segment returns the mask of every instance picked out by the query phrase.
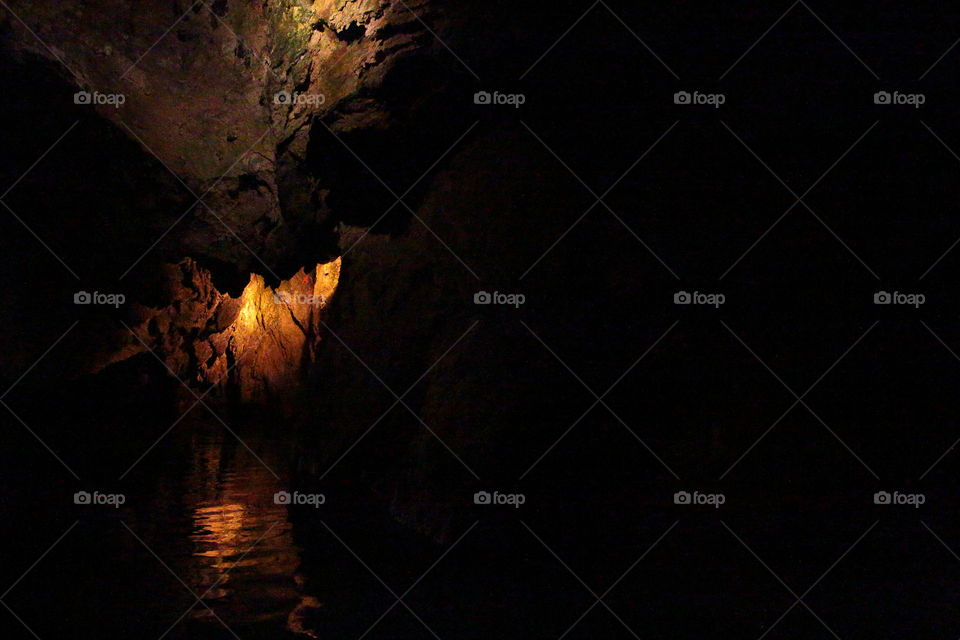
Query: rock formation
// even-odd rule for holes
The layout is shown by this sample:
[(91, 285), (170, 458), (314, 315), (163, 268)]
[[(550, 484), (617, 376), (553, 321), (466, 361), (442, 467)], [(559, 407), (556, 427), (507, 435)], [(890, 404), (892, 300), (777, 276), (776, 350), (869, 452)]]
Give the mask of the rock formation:
[[(63, 141), (81, 152), (98, 147), (110, 171), (71, 168), (89, 192), (69, 233), (55, 221), (65, 202), (44, 202), (29, 223), (77, 268), (81, 288), (124, 291), (128, 302), (118, 310), (92, 308), (63, 344), (69, 354), (49, 376), (100, 375), (152, 350), (172, 372), (195, 388), (233, 401), (282, 405), (291, 393), (298, 396), (297, 428), (307, 469), (317, 479), (336, 467), (363, 473), (401, 519), (440, 539), (452, 529), (451, 505), (485, 468), (515, 468), (529, 462), (512, 442), (537, 438), (572, 402), (573, 394), (547, 398), (535, 390), (548, 381), (557, 389), (577, 388), (519, 318), (535, 331), (544, 318), (574, 327), (592, 310), (582, 299), (589, 288), (604, 288), (605, 275), (633, 265), (638, 246), (607, 218), (587, 241), (605, 246), (607, 255), (591, 265), (578, 253), (582, 245), (562, 243), (543, 256), (592, 201), (515, 114), (473, 107), (476, 76), (464, 60), (533, 60), (550, 44), (537, 31), (501, 29), (495, 16), (506, 6), (423, 0), (239, 0), (152, 2), (46, 1), (11, 3), (19, 18), (3, 13), (8, 73), (42, 75), (58, 98), (56, 128), (82, 121)], [(532, 267), (540, 295), (529, 310), (474, 305), (479, 290), (524, 291), (518, 276)], [(70, 324), (53, 314), (33, 345), (7, 364), (11, 378)], [(48, 258), (50, 297), (66, 301), (79, 285)], [(29, 176), (17, 188), (14, 209), (28, 209), (48, 195)], [(77, 93), (124, 96), (122, 104), (72, 104)], [(600, 357), (578, 342), (555, 345), (568, 356)], [(512, 7), (518, 26), (536, 18), (535, 10)], [(50, 131), (26, 130), (24, 139), (51, 138)], [(20, 172), (38, 153), (20, 159)], [(121, 191), (116, 207), (107, 197)]]

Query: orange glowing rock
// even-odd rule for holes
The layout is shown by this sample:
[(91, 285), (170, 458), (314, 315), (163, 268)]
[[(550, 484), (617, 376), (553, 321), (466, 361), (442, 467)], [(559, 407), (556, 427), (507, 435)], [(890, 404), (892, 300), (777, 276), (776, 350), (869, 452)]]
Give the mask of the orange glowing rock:
[(312, 359), (322, 338), (320, 329), (325, 310), (336, 293), (342, 261), (338, 258), (308, 270), (302, 269), (274, 288), (266, 285), (262, 276), (253, 273), (240, 296), (235, 298), (214, 288), (210, 274), (190, 259), (169, 267), (168, 294), (173, 303), (163, 308), (136, 306), (137, 318), (132, 327), (137, 336), (103, 359), (101, 367), (151, 349), (181, 378), (203, 387), (212, 384), (224, 391), (238, 392), (238, 400), (249, 402), (285, 400), (299, 387), (300, 375)]
[(224, 350), (204, 373), (208, 381), (218, 383), (236, 383), (243, 401), (253, 401), (271, 399), (296, 385), (303, 367), (312, 357), (320, 338), (319, 328), (323, 311), (334, 294), (339, 280), (340, 262), (338, 258), (330, 263), (317, 265), (310, 274), (302, 270), (289, 279), (282, 281), (276, 289), (266, 285), (261, 275), (253, 274), (240, 297), (241, 307), (236, 319), (219, 337)]

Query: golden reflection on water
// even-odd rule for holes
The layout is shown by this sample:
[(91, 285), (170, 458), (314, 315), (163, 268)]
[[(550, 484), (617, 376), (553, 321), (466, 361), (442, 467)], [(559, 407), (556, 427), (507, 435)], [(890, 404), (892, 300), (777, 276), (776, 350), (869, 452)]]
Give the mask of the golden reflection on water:
[[(274, 503), (274, 494), (285, 488), (280, 480), (236, 441), (197, 437), (193, 438), (191, 471), (186, 479), (187, 492), (183, 500), (190, 513), (191, 531), (189, 538), (192, 548), (184, 578), (193, 590), (228, 623), (251, 624), (269, 622), (287, 627), (288, 631), (313, 636), (301, 623), (304, 610), (321, 606), (314, 599), (299, 592), (297, 571), (301, 550), (294, 542), (286, 507)], [(212, 614), (204, 607), (197, 606), (192, 613), (195, 618), (213, 618)], [(265, 453), (266, 464), (276, 469)]]

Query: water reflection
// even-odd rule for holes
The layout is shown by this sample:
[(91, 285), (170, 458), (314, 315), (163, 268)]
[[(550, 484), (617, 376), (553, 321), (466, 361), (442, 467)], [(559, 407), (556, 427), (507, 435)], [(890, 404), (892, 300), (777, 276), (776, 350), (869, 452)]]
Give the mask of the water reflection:
[(184, 465), (178, 492), (161, 486), (157, 498), (162, 502), (173, 500), (183, 520), (177, 526), (185, 542), (176, 559), (174, 569), (217, 615), (199, 604), (192, 610), (187, 626), (214, 624), (220, 627), (219, 617), (234, 629), (252, 626), (276, 632), (285, 631), (315, 637), (303, 623), (305, 612), (321, 605), (314, 598), (301, 594), (299, 587), (304, 581), (296, 574), (301, 561), (301, 549), (295, 544), (286, 506), (274, 503), (274, 494), (286, 488), (282, 479), (285, 472), (284, 460), (275, 443), (259, 437), (243, 435), (244, 443), (257, 453), (256, 457), (232, 436), (204, 425), (195, 430), (181, 449)]

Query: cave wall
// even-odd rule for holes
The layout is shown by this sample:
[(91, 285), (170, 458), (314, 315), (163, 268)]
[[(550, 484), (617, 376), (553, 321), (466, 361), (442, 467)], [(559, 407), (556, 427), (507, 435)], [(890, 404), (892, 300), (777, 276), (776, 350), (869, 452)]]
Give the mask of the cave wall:
[[(329, 259), (336, 243), (330, 213), (309, 171), (301, 170), (314, 121), (346, 105), (355, 126), (385, 128), (393, 117), (379, 95), (398, 62), (416, 54), (432, 59), (428, 52), (442, 47), (411, 11), (430, 20), (435, 31), (445, 31), (445, 14), (429, 2), (396, 3), (367, 0), (305, 2), (298, 0), (218, 0), (214, 2), (128, 2), (67, 0), (55, 2), (11, 2), (12, 12), (0, 12), (6, 54), (14, 59), (43, 58), (74, 90), (123, 98), (121, 104), (86, 105), (86, 112), (106, 119), (184, 182), (189, 212), (177, 206), (161, 213), (160, 227), (174, 226), (169, 241), (156, 249), (171, 263), (190, 256), (208, 267), (235, 295), (245, 284), (248, 271), (261, 272), (275, 283), (326, 251)], [(295, 171), (292, 181), (277, 172)], [(190, 207), (199, 196), (204, 204)]]
[[(364, 234), (366, 228), (347, 228), (341, 236), (344, 277), (329, 311), (329, 329), (337, 334), (326, 339), (312, 368), (318, 408), (303, 425), (310, 458), (302, 465), (307, 479), (363, 476), (385, 498), (397, 518), (439, 540), (462, 528), (460, 509), (476, 486), (510, 486), (584, 408), (589, 394), (539, 340), (543, 340), (583, 376), (610, 359), (612, 350), (638, 350), (638, 336), (597, 336), (593, 329), (632, 323), (628, 304), (614, 308), (599, 302), (637, 294), (615, 290), (616, 274), (643, 264), (642, 250), (612, 217), (597, 216), (581, 230), (584, 237), (559, 243), (525, 278), (518, 278), (539, 259), (588, 206), (579, 185), (567, 178), (566, 170), (516, 122), (484, 122), (427, 183), (417, 218), (395, 234)], [(526, 294), (524, 305), (475, 305), (479, 291)], [(404, 405), (395, 405), (395, 394), (403, 396)]]
[[(609, 218), (578, 244), (560, 243), (523, 283), (520, 278), (592, 202), (515, 114), (479, 109), (471, 103), (477, 82), (449, 47), (474, 63), (514, 58), (521, 67), (550, 44), (552, 14), (504, 3), (377, 2), (373, 0), (224, 1), (205, 6), (176, 2), (121, 3), (64, 1), (13, 4), (30, 28), (4, 13), (5, 61), (58, 76), (58, 92), (66, 103), (74, 89), (126, 95), (121, 108), (68, 105), (61, 116), (119, 136), (117, 163), (164, 186), (133, 184), (128, 191), (153, 201), (115, 208), (94, 205), (77, 217), (76, 230), (134, 248), (86, 262), (79, 287), (121, 288), (130, 303), (118, 310), (90, 309), (68, 348), (75, 363), (49, 375), (110, 374), (154, 351), (178, 377), (227, 400), (295, 407), (287, 421), (299, 436), (303, 475), (318, 481), (346, 451), (335, 472), (357, 471), (390, 504), (396, 517), (436, 537), (444, 537), (455, 519), (452, 510), (479, 475), (517, 473), (528, 461), (527, 444), (541, 445), (576, 402), (578, 387), (533, 334), (549, 322), (555, 328), (546, 341), (588, 366), (619, 346), (615, 339), (593, 346), (582, 330), (599, 315), (615, 318), (623, 310), (593, 307), (586, 293), (604, 291), (614, 273), (636, 265), (615, 255), (636, 255), (637, 245)], [(522, 308), (475, 305), (478, 291), (527, 293), (537, 289)], [(276, 302), (280, 293), (321, 296), (322, 304), (293, 308)], [(50, 223), (43, 231), (59, 250), (63, 232)], [(109, 176), (89, 179), (101, 194), (113, 189)], [(322, 100), (276, 100), (279, 95), (322, 96)], [(39, 220), (56, 220), (53, 204), (37, 213)], [(127, 280), (116, 278), (146, 248)], [(592, 241), (605, 247), (603, 256), (582, 251)], [(56, 294), (65, 300), (77, 284), (69, 280)], [(504, 11), (514, 12), (508, 29), (497, 18)], [(89, 229), (94, 208), (104, 221)], [(126, 37), (114, 43), (118, 23)], [(558, 326), (581, 338), (569, 341)]]
[[(13, 151), (0, 167), (9, 184), (18, 183), (8, 202), (24, 223), (8, 217), (4, 256), (13, 264), (30, 263), (37, 283), (10, 283), (13, 302), (2, 313), (12, 336), (30, 326), (37, 342), (12, 340), (3, 376), (13, 379), (34, 361), (38, 347), (53, 343), (81, 312), (83, 320), (65, 336), (61, 363), (42, 373), (55, 378), (83, 375), (140, 349), (121, 322), (137, 325), (144, 307), (160, 310), (171, 304), (166, 272), (187, 259), (211, 273), (213, 288), (238, 299), (255, 272), (269, 287), (337, 257), (340, 219), (352, 217), (352, 178), (341, 166), (345, 151), (330, 131), (388, 131), (409, 122), (391, 113), (399, 101), (388, 80), (400, 61), (413, 57), (421, 61), (403, 68), (432, 65), (441, 46), (412, 12), (431, 21), (434, 32), (445, 32), (445, 14), (427, 2), (398, 3), (365, 1), (219, 0), (211, 3), (75, 1), (11, 3), (0, 15), (0, 72), (10, 100), (4, 108), (4, 135)], [(72, 307), (69, 302), (77, 290), (121, 292), (131, 304), (118, 310)], [(121, 105), (76, 105), (76, 92), (123, 95)], [(171, 362), (179, 363), (176, 335), (155, 342)], [(38, 318), (33, 305), (38, 298), (61, 302), (50, 313)], [(450, 66), (432, 81), (441, 88)], [(277, 94), (311, 99), (278, 101)], [(186, 326), (193, 322), (188, 312), (179, 322)], [(317, 121), (335, 113), (326, 127)], [(337, 171), (325, 171), (332, 158)]]
[(126, 349), (112, 354), (94, 370), (150, 350), (160, 354), (173, 374), (203, 389), (215, 386), (220, 395), (230, 393), (235, 402), (266, 405), (271, 403), (282, 406), (302, 399), (297, 392), (305, 366), (311, 362), (322, 337), (322, 324), (326, 308), (335, 295), (340, 273), (340, 259), (298, 272), (274, 288), (266, 284), (262, 276), (253, 274), (239, 297), (216, 290), (211, 274), (188, 258), (178, 265), (168, 265), (165, 271), (165, 293), (169, 303), (161, 307), (135, 306), (133, 313), (136, 319), (128, 329), (135, 339)]

